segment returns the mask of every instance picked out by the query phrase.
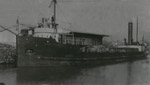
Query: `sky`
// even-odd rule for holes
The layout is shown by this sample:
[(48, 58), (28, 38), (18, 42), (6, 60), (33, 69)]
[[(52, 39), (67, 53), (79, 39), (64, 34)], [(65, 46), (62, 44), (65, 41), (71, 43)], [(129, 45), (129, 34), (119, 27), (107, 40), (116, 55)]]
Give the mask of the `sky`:
[[(65, 28), (78, 31), (96, 33), (110, 35), (109, 39), (123, 41), (127, 36), (128, 21), (132, 21), (134, 24), (134, 32), (136, 28), (136, 20), (138, 16), (139, 24), (139, 41), (144, 35), (147, 40), (150, 36), (150, 7), (150, 0), (58, 0), (57, 7), (58, 7), (57, 12), (57, 21), (60, 25), (63, 24), (62, 27)], [(33, 25), (37, 23), (41, 17), (48, 17), (52, 14), (52, 10), (48, 8), (51, 1), (52, 0), (0, 0), (0, 25), (7, 27), (10, 27), (16, 24), (16, 20), (18, 16), (20, 21), (20, 22), (29, 25)], [(6, 31), (0, 33), (0, 42), (15, 42), (15, 35), (12, 34)], [(16, 31), (16, 28), (13, 28), (12, 31)]]

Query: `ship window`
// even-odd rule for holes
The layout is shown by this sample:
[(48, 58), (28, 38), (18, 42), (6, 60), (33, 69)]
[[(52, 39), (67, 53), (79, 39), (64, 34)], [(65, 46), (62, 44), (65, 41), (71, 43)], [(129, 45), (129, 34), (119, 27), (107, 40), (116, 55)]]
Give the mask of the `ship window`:
[(33, 49), (27, 49), (26, 48), (25, 53), (33, 53)]
[(32, 35), (33, 33), (32, 29), (31, 31), (30, 29), (28, 32), (29, 35)]
[(49, 41), (45, 41), (48, 43), (49, 43)]

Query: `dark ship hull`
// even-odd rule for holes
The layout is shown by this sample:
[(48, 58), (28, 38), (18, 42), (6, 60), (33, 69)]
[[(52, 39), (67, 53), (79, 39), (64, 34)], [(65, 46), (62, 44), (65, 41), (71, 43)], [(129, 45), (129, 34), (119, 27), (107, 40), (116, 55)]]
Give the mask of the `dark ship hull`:
[(87, 63), (100, 63), (104, 61), (105, 62), (110, 61), (108, 60), (114, 61), (137, 58), (144, 58), (146, 54), (145, 52), (116, 52), (109, 52), (111, 51), (103, 52), (85, 52), (81, 51), (81, 48), (84, 46), (79, 45), (61, 44), (56, 42), (54, 39), (40, 38), (28, 36), (19, 36), (17, 37), (18, 59), (18, 66), (49, 66), (70, 65), (75, 64), (73, 65), (79, 64), (79, 65)]
[(20, 32), (22, 33), (19, 33), (19, 25), (21, 25), (17, 19), (17, 23), (18, 27), (17, 43), (18, 61), (17, 59), (18, 66), (44, 66), (59, 65), (63, 65), (78, 64), (80, 65), (84, 63), (94, 63), (96, 62), (101, 63), (102, 61), (106, 62), (109, 60), (118, 60), (133, 58), (141, 57), (145, 56), (145, 50), (142, 49), (142, 45), (136, 44), (132, 46), (134, 44), (133, 39), (133, 30), (132, 23), (129, 23), (128, 30), (128, 44), (125, 39), (125, 45), (121, 47), (117, 48), (109, 49), (101, 47), (102, 45), (102, 41), (103, 37), (107, 37), (109, 35), (104, 35), (100, 34), (80, 32), (67, 30), (62, 27), (59, 27), (63, 29), (58, 29), (58, 25), (60, 25), (56, 23), (56, 10), (57, 0), (52, 0), (50, 7), (53, 3), (54, 12), (52, 16), (50, 22), (50, 18), (42, 18), (41, 22), (37, 23), (38, 24), (34, 27), (30, 27), (27, 29), (21, 29)]

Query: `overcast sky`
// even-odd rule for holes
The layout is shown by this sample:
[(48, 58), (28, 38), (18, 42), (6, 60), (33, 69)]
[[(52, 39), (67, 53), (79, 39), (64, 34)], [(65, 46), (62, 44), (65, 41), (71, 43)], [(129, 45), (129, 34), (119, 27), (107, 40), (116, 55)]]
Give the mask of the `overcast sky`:
[[(82, 31), (96, 33), (111, 35), (111, 37), (116, 38), (114, 39), (123, 40), (125, 36), (126, 38), (127, 36), (127, 29), (129, 20), (134, 22), (134, 29), (136, 29), (136, 18), (138, 15), (139, 19), (139, 26), (140, 36), (143, 36), (144, 32), (146, 34), (150, 33), (150, 0), (58, 0), (58, 11), (57, 9), (58, 14), (57, 21), (61, 24), (68, 24), (70, 28), (69, 29)], [(12, 26), (12, 25), (16, 24), (16, 20), (19, 15), (20, 19), (20, 22), (30, 25), (37, 23), (40, 17), (44, 16), (48, 17), (51, 12), (52, 12), (48, 7), (51, 0), (0, 0), (0, 25), (2, 25), (8, 27)], [(0, 33), (0, 41), (4, 42), (8, 42), (15, 41), (15, 36), (8, 32), (2, 32), (4, 33)], [(15, 30), (16, 29), (12, 30), (15, 31)]]

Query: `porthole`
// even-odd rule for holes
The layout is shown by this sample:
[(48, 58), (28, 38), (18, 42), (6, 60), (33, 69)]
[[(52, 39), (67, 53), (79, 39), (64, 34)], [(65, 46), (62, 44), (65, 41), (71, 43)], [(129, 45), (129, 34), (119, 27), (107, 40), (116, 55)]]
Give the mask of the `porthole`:
[(25, 52), (27, 54), (34, 53), (33, 49), (26, 49)]
[(48, 43), (49, 43), (49, 41), (45, 41)]

